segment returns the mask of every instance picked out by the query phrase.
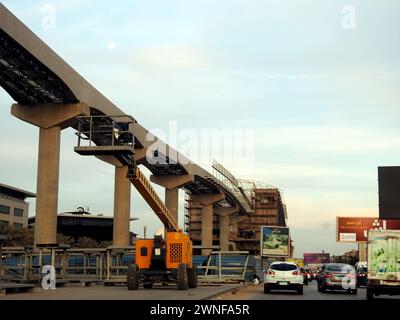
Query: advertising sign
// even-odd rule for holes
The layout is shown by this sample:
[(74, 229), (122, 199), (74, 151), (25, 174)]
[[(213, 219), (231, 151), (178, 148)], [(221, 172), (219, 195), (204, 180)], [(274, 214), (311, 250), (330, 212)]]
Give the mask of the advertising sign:
[(295, 263), (299, 266), (298, 267), (302, 268), (300, 267), (304, 267), (304, 260), (299, 258), (287, 258), (286, 261), (289, 262)]
[(394, 220), (383, 220), (378, 218), (362, 217), (337, 217), (337, 242), (351, 243), (362, 242), (366, 242), (367, 240), (369, 230), (400, 230), (400, 219)]
[(330, 254), (328, 253), (304, 253), (304, 264), (311, 265), (319, 265), (323, 264), (331, 262), (330, 261)]
[(290, 239), (289, 228), (285, 227), (269, 226), (263, 226), (261, 229), (261, 255), (268, 257), (288, 257), (290, 254)]
[(369, 232), (369, 238), (370, 242), (368, 248), (369, 255), (368, 264), (368, 279), (384, 279), (384, 280), (398, 277), (400, 273), (400, 231), (377, 231), (373, 230)]

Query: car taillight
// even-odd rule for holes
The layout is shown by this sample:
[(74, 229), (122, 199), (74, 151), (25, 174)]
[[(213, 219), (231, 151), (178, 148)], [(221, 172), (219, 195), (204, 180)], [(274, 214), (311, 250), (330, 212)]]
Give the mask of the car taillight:
[(275, 275), (275, 272), (271, 270), (269, 270), (265, 272), (265, 274), (270, 275)]
[(297, 270), (292, 273), (294, 275), (302, 275), (301, 271)]
[(328, 273), (327, 274), (326, 273), (324, 277), (327, 278), (331, 278), (334, 276), (332, 274)]

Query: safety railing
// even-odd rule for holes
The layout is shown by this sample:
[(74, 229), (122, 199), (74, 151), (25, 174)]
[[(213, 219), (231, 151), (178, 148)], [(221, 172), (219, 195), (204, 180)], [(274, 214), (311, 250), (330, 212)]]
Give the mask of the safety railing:
[(40, 282), (42, 278), (42, 271), (44, 266), (49, 265), (54, 266), (57, 280), (67, 282), (88, 281), (92, 280), (96, 282), (100, 282), (117, 278), (126, 278), (127, 265), (134, 260), (134, 247), (127, 247), (119, 248), (115, 247), (82, 249), (76, 248), (69, 249), (61, 248), (44, 248), (34, 249), (28, 248), (3, 248), (0, 260), (0, 280), (4, 280), (18, 282)]
[[(111, 147), (116, 146), (127, 146), (134, 147), (134, 125), (136, 121), (130, 116), (126, 115), (112, 116), (95, 115), (97, 116), (85, 116), (77, 117), (78, 122), (78, 126), (76, 135), (78, 136), (78, 141), (77, 148), (85, 146), (91, 147), (94, 146), (107, 146)], [(87, 143), (82, 143), (87, 140)]]
[(215, 252), (212, 252), (206, 259), (202, 265), (197, 266), (197, 268), (200, 272), (198, 278), (200, 283), (204, 282), (209, 283), (238, 282), (245, 282), (248, 269), (249, 259), (250, 257), (249, 252), (245, 251), (219, 251)]

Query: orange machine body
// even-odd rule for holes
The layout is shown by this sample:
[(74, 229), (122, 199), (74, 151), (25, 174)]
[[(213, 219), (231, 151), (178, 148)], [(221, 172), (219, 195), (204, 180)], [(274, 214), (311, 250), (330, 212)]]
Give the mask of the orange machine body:
[[(166, 252), (165, 266), (167, 270), (178, 269), (179, 264), (186, 264), (191, 269), (193, 265), (192, 260), (192, 242), (187, 234), (180, 232), (166, 232), (165, 247), (163, 248)], [(154, 248), (154, 239), (138, 239), (136, 242), (136, 265), (141, 269), (151, 269), (151, 263), (153, 250), (158, 250)]]
[(151, 257), (154, 246), (154, 240), (152, 239), (137, 239), (136, 242), (136, 251), (135, 255), (136, 261), (137, 266), (141, 269), (149, 269), (151, 265)]

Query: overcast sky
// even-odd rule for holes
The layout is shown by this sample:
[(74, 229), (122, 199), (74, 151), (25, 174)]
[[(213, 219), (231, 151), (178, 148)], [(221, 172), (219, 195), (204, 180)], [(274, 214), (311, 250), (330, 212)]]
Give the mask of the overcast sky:
[[(223, 164), (239, 178), (252, 179), (276, 186), (283, 190), (288, 209), (289, 223), (296, 248), (295, 255), (324, 250), (336, 255), (356, 246), (335, 243), (335, 216), (378, 216), (377, 165), (400, 165), (399, 121), (400, 45), (400, 2), (387, 0), (338, 1), (320, 0), (241, 1), (237, 0), (159, 1), (103, 1), (95, 0), (49, 1), (3, 0), (4, 4), (92, 84), (125, 112), (132, 115), (146, 128), (168, 131), (171, 121), (177, 124), (178, 130), (191, 129), (200, 132), (205, 129), (254, 130), (252, 165), (247, 165), (248, 159), (241, 157)], [(113, 214), (113, 167), (96, 159), (74, 155), (75, 136), (72, 129), (63, 131), (62, 142), (59, 212), (73, 210), (78, 206), (89, 206), (94, 213)], [(38, 139), (38, 129), (10, 116), (11, 98), (0, 88), (0, 135), (3, 154), (0, 158), (0, 181), (35, 192)], [(134, 231), (142, 235), (145, 224), (151, 233), (161, 226), (147, 205), (133, 190), (132, 215), (141, 219), (131, 225)], [(211, 172), (211, 162), (195, 154), (189, 156)], [(183, 194), (181, 194), (181, 216), (183, 212)], [(34, 214), (34, 201), (30, 209)]]

